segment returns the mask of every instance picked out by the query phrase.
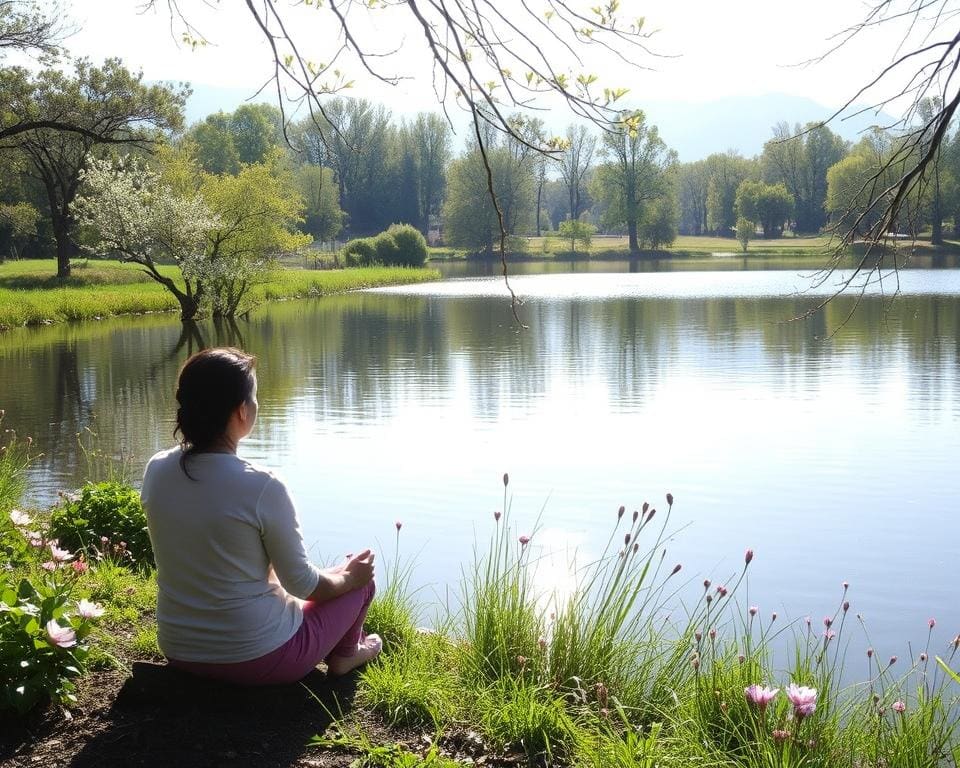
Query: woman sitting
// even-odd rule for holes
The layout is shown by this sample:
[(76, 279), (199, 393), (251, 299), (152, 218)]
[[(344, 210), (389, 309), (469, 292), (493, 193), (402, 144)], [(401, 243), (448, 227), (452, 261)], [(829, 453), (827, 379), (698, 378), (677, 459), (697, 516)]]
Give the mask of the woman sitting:
[(361, 627), (374, 593), (374, 554), (368, 549), (335, 567), (321, 570), (308, 560), (295, 507), (283, 482), (270, 471), (237, 456), (237, 444), (252, 431), (258, 411), (255, 358), (234, 348), (215, 348), (193, 354), (180, 371), (176, 396), (178, 403), (175, 435), (180, 434), (180, 445), (152, 456), (144, 472), (142, 496), (157, 565), (158, 600), (157, 613), (159, 647), (173, 666), (204, 676), (248, 685), (289, 683), (300, 679), (325, 659), (330, 674), (342, 675), (379, 654), (382, 643), (376, 634), (365, 635)]

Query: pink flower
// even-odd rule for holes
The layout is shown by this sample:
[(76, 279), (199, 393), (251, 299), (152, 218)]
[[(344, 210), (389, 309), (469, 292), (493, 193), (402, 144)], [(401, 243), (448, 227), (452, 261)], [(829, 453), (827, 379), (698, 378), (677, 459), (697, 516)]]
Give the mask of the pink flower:
[(868, 658), (868, 659), (872, 658), (874, 651), (872, 647), (868, 647), (866, 654)]
[(29, 536), (29, 545), (34, 548), (38, 549), (44, 546), (43, 539), (39, 535)]
[(402, 526), (402, 522), (398, 520), (395, 522), (395, 526), (398, 533), (401, 530)]
[(521, 535), (519, 538), (519, 542), (521, 546), (525, 546), (529, 543), (530, 539), (531, 538), (527, 535)]
[(495, 520), (497, 523), (501, 519), (502, 513), (501, 511), (494, 511), (493, 515), (494, 515)]
[(781, 729), (774, 729), (771, 734), (773, 739), (776, 743), (784, 743), (791, 737), (788, 731)]
[(52, 559), (56, 562), (67, 562), (73, 559), (73, 555), (67, 550), (60, 548), (57, 540), (52, 540), (49, 545), (51, 552)]
[(890, 657), (889, 664), (891, 666), (896, 663), (898, 656), (894, 655)]
[(842, 605), (842, 609), (845, 614), (849, 609), (850, 605), (849, 601), (845, 601)]
[(842, 584), (843, 589), (846, 591), (849, 587), (849, 582), (847, 581), (843, 581)]
[(76, 637), (75, 633), (72, 629), (61, 627), (54, 619), (47, 622), (45, 629), (48, 641), (53, 645), (63, 648), (69, 648), (76, 645)]
[(891, 706), (893, 710), (899, 713), (903, 713), (905, 711), (906, 707), (905, 703), (900, 700), (894, 702)]
[(709, 579), (705, 579), (703, 583), (704, 589), (707, 590), (711, 585), (711, 583)]
[(832, 618), (828, 616), (823, 619), (824, 626), (827, 628), (831, 627), (832, 622)]
[(786, 694), (794, 708), (795, 717), (800, 720), (816, 711), (816, 703), (817, 693), (816, 689), (791, 683), (787, 689)]
[(101, 606), (86, 599), (82, 599), (78, 602), (77, 609), (78, 615), (85, 619), (93, 619), (98, 618), (103, 615), (105, 609)]
[(89, 569), (88, 563), (84, 560), (77, 560), (70, 564), (74, 572), (79, 575), (86, 573)]
[(750, 606), (749, 609), (749, 614), (752, 618), (753, 617), (757, 615), (759, 609), (758, 606)]
[(748, 702), (755, 705), (763, 712), (767, 706), (776, 696), (780, 688), (772, 688), (753, 684), (743, 690)]
[(936, 622), (935, 618), (930, 618), (928, 621), (928, 626), (931, 630), (936, 626)]
[(12, 509), (10, 513), (10, 518), (13, 523), (13, 525), (19, 528), (23, 528), (29, 526), (31, 522), (30, 516), (18, 509)]
[(55, 571), (58, 567), (58, 563), (51, 561), (47, 561), (42, 563), (40, 567), (49, 572)]
[(749, 565), (752, 560), (754, 556), (754, 553), (752, 549), (747, 549), (745, 553), (744, 561), (745, 559), (745, 565)]

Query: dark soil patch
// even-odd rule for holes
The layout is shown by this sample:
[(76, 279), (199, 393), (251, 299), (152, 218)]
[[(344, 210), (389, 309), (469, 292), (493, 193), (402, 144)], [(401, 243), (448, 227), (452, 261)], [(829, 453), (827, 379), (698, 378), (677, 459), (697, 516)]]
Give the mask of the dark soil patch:
[[(0, 765), (4, 768), (68, 767), (73, 768), (230, 768), (347, 768), (360, 756), (352, 751), (307, 746), (312, 736), (325, 733), (335, 717), (346, 717), (345, 733), (362, 732), (369, 744), (394, 744), (416, 754), (426, 754), (436, 734), (429, 730), (390, 728), (370, 712), (353, 709), (357, 677), (331, 678), (317, 670), (297, 685), (256, 688), (245, 688), (197, 679), (163, 664), (135, 661), (131, 672), (92, 672), (78, 682), (78, 703), (68, 712), (56, 705), (39, 708), (24, 718), (0, 718)], [(521, 754), (503, 754), (489, 748), (472, 728), (456, 727), (446, 730), (439, 745), (444, 755), (464, 763), (489, 768), (512, 768), (527, 763)]]
[(299, 685), (258, 688), (241, 688), (196, 679), (162, 665), (136, 662), (131, 675), (119, 672), (92, 673), (79, 682), (79, 702), (67, 716), (62, 708), (51, 705), (22, 719), (0, 721), (0, 765), (11, 768), (59, 766), (121, 766), (191, 768), (212, 766), (346, 768), (354, 758), (306, 746), (313, 734), (323, 733), (331, 721), (330, 713), (349, 713), (354, 696), (355, 679), (351, 677), (329, 680), (320, 672), (313, 672)]

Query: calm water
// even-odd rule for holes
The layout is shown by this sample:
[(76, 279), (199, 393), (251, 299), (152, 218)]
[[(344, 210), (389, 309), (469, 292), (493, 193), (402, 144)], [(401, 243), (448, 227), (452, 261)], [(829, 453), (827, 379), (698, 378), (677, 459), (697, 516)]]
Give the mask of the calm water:
[[(941, 650), (960, 629), (960, 607), (955, 595), (960, 551), (957, 457), (960, 453), (960, 269), (903, 271), (900, 299), (893, 305), (871, 294), (838, 333), (854, 302), (842, 298), (812, 318), (791, 322), (820, 299), (796, 293), (810, 282), (794, 272), (726, 272), (612, 273), (608, 264), (572, 274), (519, 274), (543, 269), (529, 264), (514, 270), (513, 288), (527, 299), (521, 311), (527, 330), (514, 327), (501, 280), (481, 277), (271, 306), (235, 327), (206, 325), (187, 335), (172, 316), (156, 316), (0, 334), (0, 406), (8, 412), (6, 424), (33, 436), (45, 455), (33, 468), (32, 500), (44, 503), (81, 482), (86, 470), (75, 433), (90, 427), (103, 449), (131, 456), (135, 473), (154, 450), (172, 443), (173, 388), (178, 365), (200, 343), (242, 345), (260, 357), (260, 422), (242, 452), (284, 474), (300, 504), (306, 535), (318, 559), (329, 559), (372, 542), (391, 555), (395, 520), (402, 520), (401, 551), (418, 557), (416, 581), (442, 600), (502, 503), (502, 472), (510, 471), (514, 521), (526, 532), (543, 509), (536, 545), (553, 551), (594, 553), (605, 540), (620, 503), (632, 510), (648, 499), (662, 508), (666, 490), (676, 496), (669, 555), (695, 584), (708, 575), (719, 583), (739, 569), (745, 547), (756, 550), (746, 601), (794, 618), (832, 614), (848, 579), (853, 612), (862, 611), (878, 654), (907, 655), (906, 641), (923, 644), (928, 616), (938, 618), (934, 649)], [(556, 584), (565, 581), (560, 567), (547, 576)], [(854, 649), (868, 644), (854, 633)]]

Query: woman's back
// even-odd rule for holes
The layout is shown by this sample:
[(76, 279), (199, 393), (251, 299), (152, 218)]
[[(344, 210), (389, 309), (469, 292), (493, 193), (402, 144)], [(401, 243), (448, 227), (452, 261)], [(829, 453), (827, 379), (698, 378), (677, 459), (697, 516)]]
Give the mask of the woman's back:
[(294, 508), (284, 485), (272, 473), (230, 453), (194, 453), (187, 458), (185, 468), (181, 465), (182, 449), (176, 448), (154, 455), (145, 471), (142, 494), (158, 568), (158, 642), (166, 656), (184, 661), (219, 662), (243, 661), (259, 657), (285, 643), (301, 625), (303, 609), (294, 595), (306, 597), (317, 585), (318, 571), (306, 558)]

